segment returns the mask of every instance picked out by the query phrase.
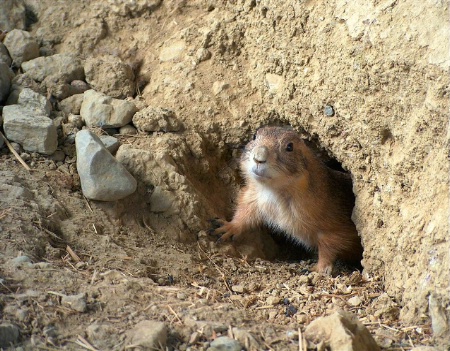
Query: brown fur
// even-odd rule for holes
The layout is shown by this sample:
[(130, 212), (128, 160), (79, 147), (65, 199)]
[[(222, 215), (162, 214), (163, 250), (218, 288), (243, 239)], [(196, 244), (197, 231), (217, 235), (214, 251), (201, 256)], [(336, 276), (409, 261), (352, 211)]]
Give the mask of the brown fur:
[(237, 209), (231, 222), (224, 222), (214, 233), (222, 234), (221, 239), (226, 240), (243, 234), (250, 229), (264, 224), (281, 230), (309, 248), (318, 249), (319, 259), (316, 267), (317, 271), (330, 274), (337, 258), (353, 262), (361, 261), (362, 251), (361, 242), (351, 217), (354, 201), (350, 177), (346, 174), (330, 169), (317, 158), (294, 131), (278, 127), (267, 127), (259, 129), (254, 140), (248, 143), (241, 160), (241, 169), (247, 184), (239, 192)]

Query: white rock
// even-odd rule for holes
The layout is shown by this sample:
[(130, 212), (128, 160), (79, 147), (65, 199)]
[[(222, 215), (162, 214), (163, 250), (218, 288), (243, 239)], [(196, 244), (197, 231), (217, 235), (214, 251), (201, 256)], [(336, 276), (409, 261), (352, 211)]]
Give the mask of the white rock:
[(83, 65), (81, 64), (81, 60), (72, 54), (57, 54), (50, 56), (36, 58), (22, 64), (22, 69), (31, 77), (36, 81), (41, 82), (47, 77), (52, 76), (55, 80), (70, 83), (74, 80), (83, 80), (85, 76)]
[(84, 96), (80, 111), (80, 113), (85, 122), (88, 127), (115, 128), (121, 127), (131, 122), (132, 118), (136, 111), (136, 107), (133, 103), (128, 101), (115, 99), (93, 90), (84, 91)]
[(352, 313), (344, 311), (338, 311), (331, 315), (318, 318), (309, 324), (304, 333), (306, 339), (308, 343), (308, 348), (314, 348), (321, 343), (323, 349), (327, 347), (333, 350), (360, 351), (377, 351), (381, 349), (378, 346), (368, 330)]
[(77, 167), (80, 178), (83, 193), (88, 199), (103, 201), (115, 201), (123, 198), (133, 193), (136, 189), (137, 183), (134, 177), (126, 170), (124, 166), (117, 161), (105, 147), (99, 138), (94, 134), (88, 130), (82, 130), (76, 134)]
[(22, 63), (33, 59), (39, 56), (39, 46), (37, 42), (31, 35), (29, 32), (18, 29), (13, 29), (12, 31), (8, 32), (4, 40), (4, 44), (8, 50), (11, 57), (16, 66), (20, 67)]
[(3, 108), (3, 115), (4, 121), (3, 126), (7, 139), (14, 141), (22, 145), (23, 149), (27, 151), (36, 152), (49, 155), (55, 152), (58, 144), (57, 137), (57, 130), (51, 119), (43, 115), (36, 115), (36, 113), (26, 107), (19, 105), (8, 105)]
[(23, 88), (20, 93), (18, 99), (18, 104), (19, 104), (35, 112), (36, 114), (48, 116), (49, 118), (52, 107), (51, 104), (46, 97), (36, 92), (29, 88)]
[(167, 329), (164, 323), (156, 321), (145, 320), (136, 324), (134, 328), (127, 332), (127, 339), (129, 340), (128, 344), (125, 348), (131, 348), (131, 347), (148, 350), (165, 350), (167, 342)]

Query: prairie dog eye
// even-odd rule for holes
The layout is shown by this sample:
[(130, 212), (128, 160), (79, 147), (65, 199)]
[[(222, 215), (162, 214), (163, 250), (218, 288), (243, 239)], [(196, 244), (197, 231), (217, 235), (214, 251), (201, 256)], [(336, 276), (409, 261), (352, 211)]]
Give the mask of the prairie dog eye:
[(253, 140), (255, 140), (257, 135), (257, 133), (254, 133), (252, 139)]
[(294, 150), (294, 146), (292, 142), (291, 142), (287, 144), (286, 147), (286, 151), (291, 152)]

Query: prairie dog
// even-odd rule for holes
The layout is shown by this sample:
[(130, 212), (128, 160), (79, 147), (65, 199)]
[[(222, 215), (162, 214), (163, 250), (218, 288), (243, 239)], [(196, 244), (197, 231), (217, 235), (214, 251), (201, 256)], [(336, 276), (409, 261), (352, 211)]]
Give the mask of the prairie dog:
[(264, 225), (280, 230), (308, 248), (317, 249), (319, 258), (315, 270), (327, 274), (331, 274), (335, 260), (339, 258), (346, 261), (357, 262), (361, 260), (363, 248), (355, 226), (351, 219), (354, 202), (351, 179), (349, 175), (329, 168), (310, 150), (296, 132), (282, 127), (265, 127), (258, 130), (253, 140), (247, 144), (240, 162), (240, 167), (246, 183), (238, 195), (237, 207), (231, 222), (222, 221), (221, 226), (214, 231), (215, 234), (222, 234), (221, 241), (242, 235), (249, 229)]

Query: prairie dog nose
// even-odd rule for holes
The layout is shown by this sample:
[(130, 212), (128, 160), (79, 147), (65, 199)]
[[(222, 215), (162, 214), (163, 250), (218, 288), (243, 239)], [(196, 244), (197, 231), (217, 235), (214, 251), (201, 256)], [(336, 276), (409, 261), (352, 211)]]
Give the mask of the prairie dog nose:
[(264, 163), (267, 161), (268, 155), (268, 151), (267, 147), (263, 146), (257, 146), (253, 151), (253, 158), (256, 163)]

